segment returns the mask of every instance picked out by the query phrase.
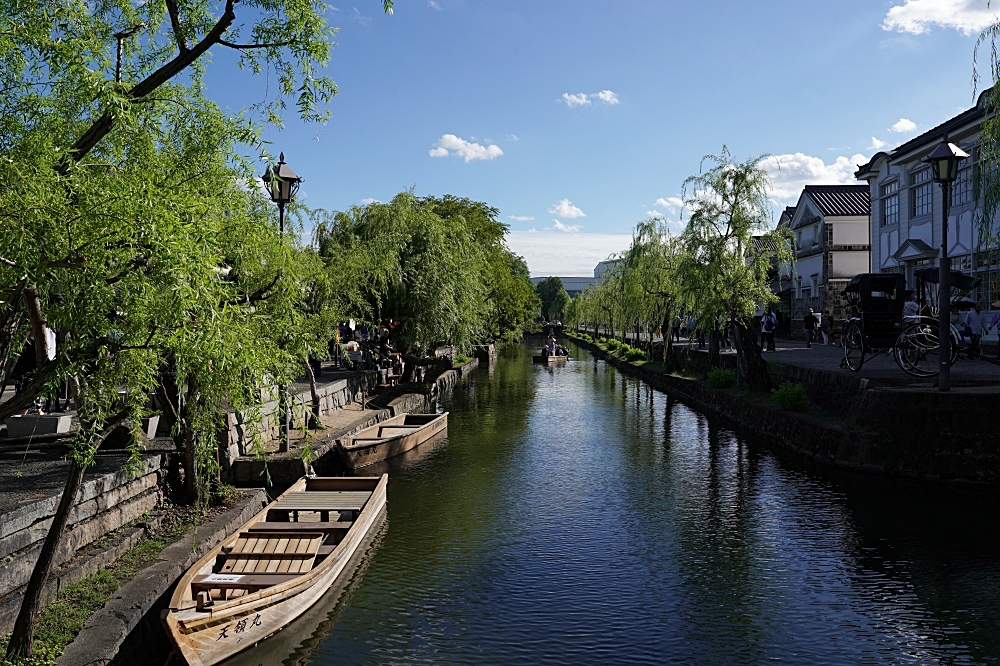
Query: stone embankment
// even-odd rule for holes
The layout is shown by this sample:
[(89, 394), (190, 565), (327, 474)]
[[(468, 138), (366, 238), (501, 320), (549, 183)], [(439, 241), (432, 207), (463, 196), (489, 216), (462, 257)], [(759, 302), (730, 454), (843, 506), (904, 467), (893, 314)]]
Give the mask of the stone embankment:
[[(142, 457), (136, 474), (118, 468), (86, 476), (77, 501), (69, 516), (68, 530), (55, 557), (54, 566), (63, 568), (51, 577), (43, 593), (43, 604), (53, 600), (62, 586), (80, 580), (115, 561), (145, 535), (142, 527), (134, 527), (111, 547), (95, 549), (84, 557), (77, 552), (93, 544), (109, 533), (138, 520), (161, 504), (162, 494), (159, 484), (163, 472), (164, 456), (157, 454), (147, 454)], [(0, 634), (11, 630), (22, 601), (23, 589), (29, 579), (61, 497), (61, 490), (52, 494), (40, 492), (43, 497), (16, 501), (0, 508)]]
[[(310, 463), (317, 473), (326, 475), (339, 471), (340, 465), (336, 450), (336, 441), (399, 414), (427, 411), (432, 408), (440, 395), (452, 389), (455, 385), (479, 366), (480, 358), (474, 358), (459, 367), (441, 372), (433, 381), (398, 385), (364, 403), (356, 402), (357, 410), (344, 409), (351, 401), (342, 402), (340, 412), (327, 422), (331, 425), (324, 431), (320, 431), (309, 441), (310, 455), (304, 458), (301, 446), (294, 447), (288, 453), (271, 453), (263, 457), (247, 454), (237, 457), (226, 471), (226, 478), (238, 486), (263, 486), (268, 478), (277, 487), (288, 485), (307, 473)], [(355, 394), (353, 400), (364, 400), (361, 395)]]
[[(145, 646), (162, 643), (162, 639), (149, 643), (148, 639), (155, 632), (162, 634), (159, 617), (160, 611), (167, 607), (176, 582), (190, 566), (268, 504), (267, 494), (261, 489), (252, 489), (231, 509), (198, 527), (193, 531), (162, 550), (156, 559), (146, 564), (131, 581), (122, 586), (104, 606), (87, 620), (82, 630), (66, 648), (56, 663), (60, 666), (79, 666), (83, 664), (132, 664), (149, 663), (151, 656)], [(156, 663), (162, 663), (164, 659), (160, 658)]]
[[(590, 341), (568, 334), (575, 342), (616, 366), (624, 373), (635, 376), (703, 412), (723, 419), (745, 435), (766, 444), (776, 445), (823, 464), (953, 483), (992, 485), (1000, 484), (1000, 434), (985, 426), (985, 420), (1000, 398), (1000, 387), (971, 387), (942, 394), (932, 387), (878, 386), (863, 378), (815, 369), (769, 362), (769, 373), (775, 386), (789, 381), (803, 386), (814, 408), (804, 413), (782, 410), (765, 395), (755, 395), (736, 390), (718, 389), (701, 380), (670, 374), (623, 360)], [(679, 356), (687, 371), (702, 374), (707, 370), (707, 354), (695, 352)], [(735, 364), (735, 356), (723, 357), (723, 363)]]

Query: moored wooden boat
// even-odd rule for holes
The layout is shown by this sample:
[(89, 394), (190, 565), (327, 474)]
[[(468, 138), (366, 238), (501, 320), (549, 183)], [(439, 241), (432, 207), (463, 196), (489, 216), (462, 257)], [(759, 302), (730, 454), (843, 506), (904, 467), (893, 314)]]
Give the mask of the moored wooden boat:
[(337, 440), (337, 447), (344, 464), (353, 469), (388, 459), (410, 450), (434, 437), (447, 433), (448, 412), (440, 414), (405, 414), (394, 417), (346, 437)]
[(167, 633), (178, 652), (191, 666), (211, 666), (228, 658), (279, 631), (309, 609), (341, 577), (352, 575), (345, 567), (381, 515), (385, 505), (388, 475), (377, 477), (318, 477), (301, 479), (278, 498), (194, 564), (180, 580), (168, 606), (160, 615)]

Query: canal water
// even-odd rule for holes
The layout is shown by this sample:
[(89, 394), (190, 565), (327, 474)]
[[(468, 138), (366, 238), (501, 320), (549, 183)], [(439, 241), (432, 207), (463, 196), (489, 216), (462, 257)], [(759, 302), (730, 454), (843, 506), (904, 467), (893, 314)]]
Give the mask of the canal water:
[(532, 365), (531, 347), (508, 348), (492, 369), (481, 368), (440, 405), (449, 412), (449, 438), (422, 448), (386, 467), (390, 474), (387, 517), (346, 587), (335, 590), (307, 617), (243, 657), (245, 663), (344, 664), (963, 664), (1000, 662), (1000, 522), (997, 501), (957, 490), (875, 476), (817, 469), (738, 435), (575, 347), (565, 367)]

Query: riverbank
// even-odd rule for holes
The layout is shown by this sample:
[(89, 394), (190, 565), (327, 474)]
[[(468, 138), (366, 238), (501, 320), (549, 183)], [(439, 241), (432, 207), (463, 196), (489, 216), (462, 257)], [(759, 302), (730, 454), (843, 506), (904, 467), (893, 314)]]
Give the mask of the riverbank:
[(779, 446), (824, 465), (958, 484), (995, 487), (1000, 483), (1000, 443), (996, 434), (982, 427), (983, 414), (989, 414), (1000, 395), (995, 387), (966, 387), (942, 395), (932, 387), (887, 387), (799, 365), (768, 363), (772, 381), (778, 385), (788, 382), (802, 386), (812, 403), (805, 413), (781, 409), (769, 395), (712, 387), (704, 378), (708, 354), (680, 355), (689, 376), (668, 373), (646, 361), (630, 362), (609, 351), (607, 347), (566, 330), (564, 335), (624, 372), (674, 396), (698, 410), (720, 418), (759, 441)]

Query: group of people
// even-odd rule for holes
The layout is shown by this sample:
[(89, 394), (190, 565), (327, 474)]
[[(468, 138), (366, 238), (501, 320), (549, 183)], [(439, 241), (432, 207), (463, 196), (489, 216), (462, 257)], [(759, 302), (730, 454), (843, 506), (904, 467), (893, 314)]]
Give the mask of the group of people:
[[(958, 308), (952, 308), (950, 315), (950, 323), (958, 332), (961, 344), (965, 344), (965, 338), (969, 339), (968, 353), (972, 356), (978, 357), (982, 355), (980, 344), (983, 336), (988, 334), (995, 328), (1000, 329), (1000, 309), (995, 311), (991, 320), (988, 324), (981, 303), (977, 301), (972, 308), (964, 311)], [(924, 300), (917, 301), (913, 291), (908, 289), (905, 293), (905, 300), (903, 308), (903, 324), (919, 322), (920, 317), (930, 316), (930, 312)], [(998, 347), (997, 357), (1000, 358), (1000, 347)]]

